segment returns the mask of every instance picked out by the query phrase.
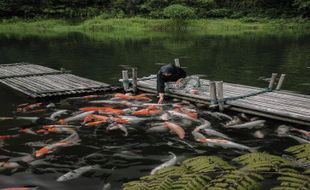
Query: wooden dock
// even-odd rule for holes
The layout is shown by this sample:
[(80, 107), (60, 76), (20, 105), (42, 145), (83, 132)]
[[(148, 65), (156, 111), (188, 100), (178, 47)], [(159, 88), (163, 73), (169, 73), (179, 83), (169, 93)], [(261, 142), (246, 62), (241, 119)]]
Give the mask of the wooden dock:
[(107, 91), (112, 89), (110, 85), (105, 83), (99, 82), (92, 80), (76, 76), (72, 74), (39, 65), (24, 63), (16, 63), (12, 64), (4, 64), (0, 65), (0, 82), (33, 98), (39, 98), (59, 96), (68, 95), (72, 95), (84, 93), (91, 93), (103, 91)]
[[(285, 91), (272, 91), (266, 88), (266, 89), (236, 84), (227, 83), (223, 83), (223, 93), (225, 102), (224, 107), (226, 109), (237, 111), (279, 120), (310, 126), (310, 96), (307, 95), (297, 94)], [(200, 85), (204, 89), (195, 94), (183, 89), (169, 89), (166, 95), (169, 96), (187, 100), (210, 105), (213, 99), (210, 95), (210, 80), (200, 79)], [(156, 76), (148, 76), (150, 77), (139, 78), (137, 81), (137, 85), (138, 89), (148, 92), (156, 93)]]

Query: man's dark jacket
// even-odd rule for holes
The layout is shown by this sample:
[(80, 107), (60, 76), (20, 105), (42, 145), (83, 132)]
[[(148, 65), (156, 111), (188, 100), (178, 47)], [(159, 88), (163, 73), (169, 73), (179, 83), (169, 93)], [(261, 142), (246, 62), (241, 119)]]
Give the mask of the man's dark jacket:
[[(185, 78), (186, 76), (186, 72), (181, 68), (171, 64), (169, 64), (161, 67), (157, 75), (157, 92), (160, 93), (164, 93), (165, 87), (165, 82), (169, 82), (176, 81), (181, 78)], [(161, 74), (163, 73), (170, 73), (173, 75), (169, 76), (165, 76)]]

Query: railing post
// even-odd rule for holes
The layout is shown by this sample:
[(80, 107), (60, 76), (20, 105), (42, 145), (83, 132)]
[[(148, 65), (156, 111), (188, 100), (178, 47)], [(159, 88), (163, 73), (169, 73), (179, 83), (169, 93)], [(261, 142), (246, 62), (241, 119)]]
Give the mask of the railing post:
[(210, 99), (210, 107), (212, 107), (216, 106), (217, 103), (216, 90), (215, 82), (214, 81), (210, 81), (209, 83)]
[(268, 88), (271, 89), (272, 89), (276, 79), (277, 75), (277, 73), (272, 73), (271, 80), (270, 80)]
[(175, 58), (174, 61), (175, 61), (175, 65), (176, 67), (180, 67), (180, 63), (179, 58)]
[(216, 87), (217, 97), (219, 98), (217, 98), (219, 102), (218, 101), (219, 109), (221, 112), (224, 111), (224, 104), (223, 99), (224, 101), (223, 86), (223, 81), (220, 81), (216, 83)]
[(133, 93), (136, 94), (137, 92), (137, 68), (132, 68), (132, 85)]
[(129, 82), (128, 78), (129, 80), (128, 75), (128, 70), (123, 70), (122, 72), (122, 76), (123, 88), (125, 92), (127, 92), (129, 88)]
[(281, 74), (281, 75), (276, 88), (277, 91), (281, 89), (283, 82), (285, 78), (286, 74)]

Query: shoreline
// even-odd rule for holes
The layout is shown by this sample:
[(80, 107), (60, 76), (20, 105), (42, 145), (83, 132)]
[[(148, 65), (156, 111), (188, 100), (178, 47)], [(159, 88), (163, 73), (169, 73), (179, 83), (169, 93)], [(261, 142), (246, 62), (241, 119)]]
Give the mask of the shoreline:
[(183, 20), (155, 19), (147, 19), (138, 17), (115, 19), (104, 19), (99, 17), (95, 17), (78, 23), (74, 23), (61, 19), (29, 20), (13, 19), (0, 21), (0, 34), (11, 35), (15, 35), (23, 37), (36, 35), (44, 37), (57, 36), (74, 32), (81, 33), (96, 39), (115, 38), (141, 38), (163, 36), (168, 36), (172, 34), (182, 33), (188, 35), (200, 36), (205, 35), (218, 35), (223, 36), (249, 34), (249, 33), (262, 34), (306, 34), (310, 33), (310, 21), (303, 19), (264, 19), (254, 18), (232, 19), (205, 19)]

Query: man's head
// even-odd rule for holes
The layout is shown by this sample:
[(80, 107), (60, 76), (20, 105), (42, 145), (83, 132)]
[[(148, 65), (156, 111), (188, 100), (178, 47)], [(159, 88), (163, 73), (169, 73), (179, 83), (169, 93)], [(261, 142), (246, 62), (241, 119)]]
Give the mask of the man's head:
[(161, 67), (160, 72), (163, 76), (168, 77), (172, 75), (174, 70), (173, 65), (169, 64), (167, 65), (165, 65)]

